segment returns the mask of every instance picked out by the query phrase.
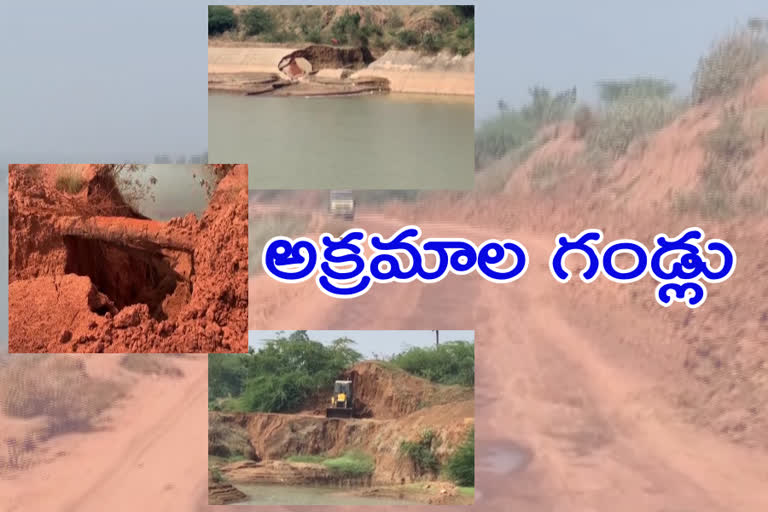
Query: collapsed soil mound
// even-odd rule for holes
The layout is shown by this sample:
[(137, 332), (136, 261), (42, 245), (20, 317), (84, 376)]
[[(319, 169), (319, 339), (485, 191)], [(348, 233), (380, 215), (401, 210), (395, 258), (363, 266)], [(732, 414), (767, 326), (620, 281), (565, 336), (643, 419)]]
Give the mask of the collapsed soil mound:
[(312, 45), (292, 52), (282, 58), (278, 64), (278, 69), (282, 70), (298, 59), (305, 59), (310, 65), (313, 72), (323, 69), (362, 69), (375, 60), (369, 49), (364, 47), (358, 48), (340, 48), (322, 45)]
[(205, 214), (198, 220), (193, 214), (163, 222), (148, 219), (133, 209), (120, 193), (107, 166), (94, 165), (83, 172), (84, 186), (77, 193), (65, 193), (53, 185), (58, 166), (11, 166), (9, 176), (9, 349), (14, 352), (116, 352), (137, 351), (188, 352), (245, 351), (247, 344), (247, 166), (212, 166), (218, 180)]

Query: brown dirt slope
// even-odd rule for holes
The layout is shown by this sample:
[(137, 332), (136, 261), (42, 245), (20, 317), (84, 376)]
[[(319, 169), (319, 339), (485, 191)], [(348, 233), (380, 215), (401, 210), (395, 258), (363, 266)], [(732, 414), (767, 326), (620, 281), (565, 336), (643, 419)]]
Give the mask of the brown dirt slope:
[[(456, 218), (468, 223), (545, 233), (552, 238), (561, 231), (573, 235), (589, 227), (602, 228), (608, 241), (620, 238), (633, 238), (652, 248), (656, 233), (673, 235), (690, 226), (700, 226), (708, 237), (724, 239), (732, 245), (738, 257), (737, 270), (727, 282), (710, 286), (706, 305), (694, 312), (684, 307), (660, 308), (653, 298), (654, 285), (649, 278), (629, 286), (619, 286), (601, 279), (587, 286), (575, 282), (562, 288), (564, 301), (569, 299), (572, 319), (587, 329), (599, 327), (613, 333), (647, 362), (666, 368), (676, 384), (664, 391), (683, 417), (731, 441), (768, 450), (768, 347), (766, 343), (768, 287), (760, 285), (768, 278), (764, 242), (768, 237), (768, 202), (768, 126), (764, 115), (768, 106), (768, 75), (751, 86), (727, 99), (717, 99), (692, 107), (655, 134), (630, 146), (628, 153), (597, 174), (585, 158), (585, 141), (575, 139), (569, 122), (540, 134), (541, 144), (524, 163), (504, 170), (508, 175), (504, 191), (494, 198), (475, 193), (462, 198), (436, 197), (419, 209), (418, 215), (430, 218)], [(708, 158), (705, 138), (733, 114), (739, 119), (750, 155), (741, 168), (747, 171), (731, 180), (728, 186), (708, 197), (703, 170)], [(537, 164), (550, 161), (563, 162), (562, 173), (552, 188), (542, 193), (532, 188)], [(698, 197), (709, 210), (703, 210), (682, 202), (681, 198)], [(617, 318), (628, 324), (650, 325), (649, 331), (631, 332)], [(605, 304), (622, 307), (608, 316), (604, 315)]]
[[(209, 454), (221, 456), (232, 453), (233, 445), (238, 453), (263, 464), (229, 468), (233, 479), (268, 478), (272, 470), (289, 471), (285, 466), (273, 467), (272, 462), (294, 455), (339, 455), (351, 450), (360, 450), (374, 455), (376, 467), (373, 479), (380, 483), (399, 483), (401, 478), (419, 479), (409, 461), (400, 455), (399, 448), (402, 441), (416, 441), (425, 430), (432, 430), (439, 440), (434, 454), (443, 462), (464, 439), (473, 422), (474, 403), (472, 390), (452, 386), (437, 386), (425, 380), (373, 362), (363, 362), (356, 365), (341, 377), (353, 378), (356, 396), (365, 403), (364, 412), (371, 414), (373, 419), (326, 419), (324, 415), (261, 413), (209, 413)], [(247, 432), (248, 444), (242, 441)]]

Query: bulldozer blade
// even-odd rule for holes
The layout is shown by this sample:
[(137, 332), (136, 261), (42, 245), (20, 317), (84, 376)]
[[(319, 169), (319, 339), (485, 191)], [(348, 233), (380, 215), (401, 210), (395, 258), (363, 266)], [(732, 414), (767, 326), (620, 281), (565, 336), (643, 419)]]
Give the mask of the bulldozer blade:
[(348, 408), (326, 408), (326, 418), (352, 418), (352, 409)]

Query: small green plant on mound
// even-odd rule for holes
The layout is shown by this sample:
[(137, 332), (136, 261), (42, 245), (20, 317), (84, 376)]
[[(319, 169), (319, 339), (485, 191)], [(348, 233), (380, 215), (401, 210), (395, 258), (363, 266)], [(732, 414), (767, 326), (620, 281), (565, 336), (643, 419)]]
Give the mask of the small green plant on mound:
[(208, 32), (209, 36), (223, 33), (235, 29), (237, 26), (237, 18), (234, 12), (230, 7), (218, 5), (208, 6)]
[(82, 173), (82, 169), (80, 166), (68, 165), (61, 165), (57, 171), (55, 186), (57, 190), (70, 194), (77, 194), (84, 188), (86, 181)]
[(362, 476), (372, 474), (375, 468), (375, 465), (373, 457), (365, 453), (357, 451), (351, 451), (345, 453), (339, 457), (327, 459), (322, 462), (324, 466), (335, 473), (352, 476)]
[(402, 441), (399, 448), (400, 454), (408, 458), (411, 462), (415, 473), (419, 476), (429, 473), (436, 476), (440, 469), (440, 464), (435, 452), (440, 440), (432, 429), (424, 430), (417, 441)]
[(210, 473), (211, 479), (214, 483), (221, 483), (224, 481), (224, 477), (219, 469), (214, 467), (209, 469)]
[(475, 464), (474, 447), (474, 428), (472, 428), (469, 433), (466, 440), (462, 443), (446, 462), (445, 469), (447, 476), (459, 486), (474, 486), (474, 468)]

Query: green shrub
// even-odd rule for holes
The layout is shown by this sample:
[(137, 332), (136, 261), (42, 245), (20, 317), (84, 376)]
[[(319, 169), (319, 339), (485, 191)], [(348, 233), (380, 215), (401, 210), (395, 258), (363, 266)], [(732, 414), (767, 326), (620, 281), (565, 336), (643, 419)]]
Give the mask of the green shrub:
[(451, 7), (452, 9), (457, 16), (464, 18), (469, 18), (474, 19), (474, 5), (456, 5)]
[(586, 105), (581, 105), (574, 113), (574, 137), (578, 139), (583, 139), (591, 130), (594, 126), (594, 119), (591, 108)]
[(662, 128), (676, 116), (681, 109), (679, 104), (670, 100), (652, 97), (629, 97), (625, 96), (608, 105), (602, 117), (586, 139), (590, 149), (597, 150), (615, 158), (625, 154), (631, 142), (642, 136), (649, 134)]
[(530, 102), (521, 108), (521, 115), (533, 125), (537, 129), (547, 124), (563, 120), (569, 116), (576, 101), (576, 88), (566, 89), (554, 95), (550, 93), (549, 89), (539, 86), (534, 86), (528, 90), (531, 98)]
[(209, 398), (215, 398), (238, 396), (242, 393), (243, 389), (244, 381), (247, 375), (247, 367), (246, 369), (247, 356), (238, 354), (209, 354), (208, 359), (208, 388)]
[(696, 70), (693, 75), (693, 83), (692, 98), (695, 103), (700, 103), (712, 97), (721, 96), (732, 93), (751, 82), (758, 74), (758, 65), (765, 59), (768, 52), (768, 45), (763, 34), (752, 30), (741, 29), (733, 32), (716, 43), (707, 55), (700, 59)]
[(442, 35), (440, 33), (427, 31), (423, 34), (421, 44), (422, 49), (428, 53), (436, 53), (443, 49), (445, 42)]
[(675, 85), (668, 81), (662, 79), (641, 77), (627, 80), (623, 80), (601, 81), (596, 84), (599, 90), (600, 99), (604, 102), (609, 103), (628, 97), (638, 98), (642, 97), (647, 98), (659, 98), (664, 99), (669, 98), (672, 93), (675, 89)]
[[(342, 371), (361, 359), (362, 355), (352, 348), (354, 341), (342, 337), (329, 345), (310, 340), (305, 331), (295, 331), (287, 337), (282, 336), (268, 341), (257, 351), (247, 354), (226, 354), (209, 356), (209, 361), (219, 361), (209, 367), (209, 395), (214, 399), (227, 397), (219, 394), (242, 390), (241, 394), (224, 407), (243, 411), (288, 412), (297, 410), (308, 398), (328, 388)], [(224, 363), (229, 358), (233, 359)]]
[(436, 383), (450, 385), (460, 385), (470, 387), (474, 386), (474, 372), (475, 368), (474, 351), (474, 344), (462, 341), (443, 342), (439, 346), (426, 348), (414, 347), (392, 357), (389, 362), (411, 374), (424, 378)]
[(403, 29), (396, 33), (396, 37), (399, 48), (403, 49), (414, 46), (418, 45), (420, 40), (417, 32), (411, 30)]
[(360, 14), (345, 12), (343, 15), (336, 19), (331, 28), (332, 35), (342, 44), (346, 44), (352, 42), (360, 42), (361, 37), (360, 28), (360, 23), (361, 19)]
[(262, 36), (262, 40), (266, 42), (275, 43), (282, 43), (290, 41), (294, 38), (293, 34), (283, 30), (274, 30), (269, 32), (268, 32)]
[(418, 441), (402, 441), (399, 448), (400, 454), (408, 458), (411, 462), (415, 473), (420, 476), (428, 473), (436, 476), (440, 468), (440, 464), (435, 452), (440, 441), (432, 430), (428, 429), (422, 432)]
[(474, 470), (475, 466), (474, 445), (474, 428), (472, 428), (466, 439), (449, 458), (446, 462), (445, 467), (445, 472), (450, 479), (459, 486), (474, 486)]
[(323, 465), (333, 472), (345, 475), (354, 476), (371, 475), (375, 469), (375, 465), (373, 457), (362, 452), (354, 451), (350, 451), (339, 457), (327, 459), (323, 461)]
[(447, 8), (443, 7), (436, 10), (432, 13), (431, 18), (436, 24), (442, 28), (449, 28), (454, 26), (456, 21), (453, 13)]
[(514, 149), (520, 147), (531, 139), (535, 133), (535, 128), (532, 123), (522, 117), (518, 112), (503, 112), (497, 116), (482, 123), (475, 134), (475, 159), (478, 166), (482, 166), (487, 161), (498, 159)]
[(271, 32), (274, 28), (274, 21), (270, 13), (261, 7), (254, 6), (250, 7), (241, 14), (240, 19), (247, 35), (256, 35)]
[(237, 25), (237, 18), (233, 10), (229, 7), (225, 6), (216, 5), (214, 6), (208, 6), (208, 36), (220, 34), (227, 31), (235, 29)]

